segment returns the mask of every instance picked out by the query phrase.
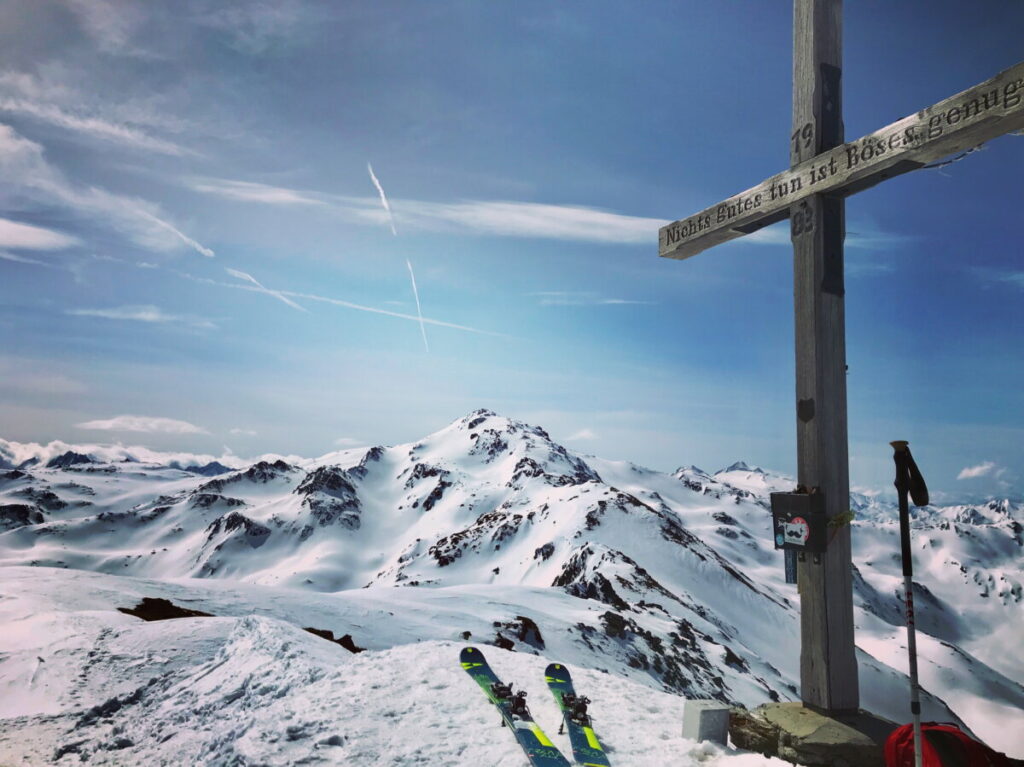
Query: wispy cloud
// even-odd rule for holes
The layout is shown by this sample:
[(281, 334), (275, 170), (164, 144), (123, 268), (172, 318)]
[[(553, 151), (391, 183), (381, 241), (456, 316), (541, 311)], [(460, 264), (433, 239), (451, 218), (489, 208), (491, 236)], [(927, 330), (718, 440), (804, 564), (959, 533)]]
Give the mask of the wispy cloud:
[(994, 462), (988, 461), (980, 464), (962, 469), (956, 478), (959, 480), (977, 478), (990, 475), (997, 466)]
[(180, 323), (202, 328), (213, 328), (217, 326), (208, 320), (182, 315), (167, 314), (157, 307), (150, 305), (130, 305), (120, 307), (101, 309), (83, 309), (65, 310), (66, 314), (77, 316), (97, 317), (114, 320), (132, 321), (150, 323)]
[(4, 218), (0, 218), (0, 248), (10, 248), (36, 250), (50, 250), (63, 249), (79, 244), (79, 239), (50, 229), (18, 222)]
[(55, 265), (40, 260), (17, 255), (15, 254), (4, 251), (0, 251), (0, 260), (4, 260), (19, 263), (55, 268)]
[(867, 261), (859, 259), (846, 259), (844, 265), (844, 271), (847, 276), (863, 276), (877, 274), (887, 273), (895, 271), (895, 265), (889, 262), (875, 261)]
[(297, 190), (258, 183), (224, 179), (197, 179), (190, 184), (193, 190), (215, 195), (228, 199), (274, 205), (292, 206), (301, 205), (326, 206), (324, 200), (313, 197), (310, 193)]
[[(870, 250), (886, 250), (919, 240), (919, 237), (881, 231), (870, 221), (862, 221), (847, 229), (844, 243), (847, 248)], [(791, 246), (791, 236), (789, 222), (785, 221), (756, 231), (734, 242), (776, 246)]]
[(591, 440), (596, 439), (598, 435), (592, 430), (588, 428), (584, 428), (565, 438), (568, 441), (574, 441)]
[(49, 203), (62, 205), (82, 215), (100, 219), (146, 248), (165, 251), (179, 248), (183, 244), (208, 257), (214, 255), (212, 251), (186, 235), (169, 222), (158, 206), (143, 200), (110, 193), (97, 187), (82, 188), (75, 185), (46, 160), (40, 145), (23, 137), (7, 125), (0, 124), (0, 171), (6, 184)]
[(261, 292), (274, 297), (288, 305), (300, 311), (308, 313), (307, 309), (299, 305), (285, 296), (282, 292), (269, 289), (264, 286), (253, 277), (247, 273), (226, 267), (226, 271), (233, 276), (251, 283)]
[(967, 271), (972, 274), (987, 288), (997, 284), (1007, 284), (1024, 289), (1024, 271), (1020, 271), (1000, 269), (989, 267), (974, 266), (968, 267)]
[(229, 433), (235, 436), (256, 436), (257, 432), (253, 430), (240, 428), (232, 428)]
[(114, 142), (123, 147), (128, 147), (177, 156), (192, 155), (196, 153), (175, 143), (152, 136), (135, 127), (109, 121), (99, 117), (75, 114), (53, 104), (35, 103), (24, 99), (0, 98), (0, 111), (27, 116), (63, 129), (92, 137)]
[[(412, 200), (394, 200), (394, 214), (406, 227), (430, 230), (462, 231), (466, 233), (517, 237), (628, 244), (655, 243), (659, 228), (671, 222), (665, 220), (625, 215), (589, 207), (509, 201), (466, 201), (454, 203), (441, 203)], [(382, 214), (361, 198), (337, 198), (338, 206), (350, 214), (371, 221), (379, 222)]]
[(159, 433), (182, 434), (209, 434), (207, 430), (185, 421), (161, 417), (152, 417), (129, 415), (121, 415), (110, 419), (89, 421), (77, 424), (77, 428), (95, 430)]
[(88, 387), (80, 381), (70, 377), (59, 366), (63, 364), (61, 360), (44, 360), (22, 357), (0, 356), (0, 391), (7, 392), (13, 391), (20, 394), (47, 395), (59, 395), (80, 394), (88, 391)]
[(76, 14), (83, 29), (93, 40), (102, 51), (113, 54), (147, 56), (148, 52), (140, 48), (134, 43), (133, 38), (142, 21), (143, 16), (139, 8), (130, 3), (112, 2), (108, 0), (64, 0), (65, 4)]
[(365, 441), (349, 437), (340, 437), (334, 441), (334, 445), (341, 447), (349, 447), (358, 446), (366, 444)]
[(602, 306), (625, 305), (649, 305), (656, 302), (617, 298), (605, 298), (593, 292), (579, 291), (540, 291), (528, 294), (539, 298), (539, 305), (544, 306)]
[(193, 16), (193, 22), (222, 33), (231, 47), (241, 53), (252, 55), (262, 55), (281, 49), (287, 49), (303, 36), (304, 31), (313, 28), (320, 15), (315, 4), (306, 5), (298, 0), (251, 0), (245, 3), (223, 3), (218, 0), (207, 5), (210, 10)]
[(0, 72), (0, 111), (50, 125), (66, 131), (81, 139), (96, 139), (124, 148), (177, 156), (196, 156), (198, 152), (153, 134), (153, 130), (161, 132), (179, 132), (193, 123), (169, 109), (160, 110), (155, 107), (162, 99), (158, 95), (150, 94), (144, 100), (116, 101), (100, 97), (93, 91), (82, 92), (66, 84), (67, 74), (52, 70), (43, 75), (12, 71)]
[(398, 223), (408, 230), (440, 231), (469, 234), (621, 244), (650, 244), (656, 241), (658, 229), (671, 222), (660, 219), (627, 215), (589, 207), (512, 201), (486, 201), (472, 200), (449, 203), (389, 198), (369, 162), (367, 168), (378, 198), (334, 195), (222, 180), (203, 180), (190, 185), (197, 191), (259, 203), (327, 205), (341, 214), (377, 225), (386, 223), (396, 236)]

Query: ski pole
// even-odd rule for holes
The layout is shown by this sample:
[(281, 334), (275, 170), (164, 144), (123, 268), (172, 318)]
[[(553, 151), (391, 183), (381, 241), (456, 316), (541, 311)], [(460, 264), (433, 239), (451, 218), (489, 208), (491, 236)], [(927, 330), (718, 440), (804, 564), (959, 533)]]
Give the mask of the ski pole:
[(922, 767), (922, 746), (921, 715), (916, 649), (916, 640), (912, 585), (912, 556), (910, 537), (908, 493), (916, 506), (928, 505), (928, 491), (923, 478), (911, 454), (906, 441), (894, 441), (890, 443), (894, 450), (894, 460), (896, 468), (895, 486), (898, 492), (901, 540), (901, 556), (904, 581), (911, 692), (911, 711), (913, 716), (914, 760), (915, 767)]

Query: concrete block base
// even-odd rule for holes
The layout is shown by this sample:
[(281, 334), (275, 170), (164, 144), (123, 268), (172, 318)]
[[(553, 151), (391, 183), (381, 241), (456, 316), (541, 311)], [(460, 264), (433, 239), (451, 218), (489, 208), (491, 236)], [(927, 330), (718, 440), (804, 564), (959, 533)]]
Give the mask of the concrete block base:
[(730, 709), (728, 705), (714, 700), (687, 700), (684, 705), (683, 725), (682, 732), (683, 737), (698, 741), (706, 740), (723, 745), (727, 745)]

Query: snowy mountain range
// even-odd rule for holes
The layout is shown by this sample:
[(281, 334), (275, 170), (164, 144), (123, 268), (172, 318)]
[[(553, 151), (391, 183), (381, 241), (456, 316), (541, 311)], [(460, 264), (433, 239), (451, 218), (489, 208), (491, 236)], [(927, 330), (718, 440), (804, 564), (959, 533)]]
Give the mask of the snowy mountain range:
[[(799, 700), (799, 598), (772, 543), (768, 493), (795, 487), (793, 479), (738, 463), (711, 474), (691, 465), (670, 474), (574, 453), (553, 441), (544, 430), (480, 409), (413, 444), (344, 450), (313, 459), (277, 455), (229, 466), (208, 456), (167, 455), (121, 446), (25, 445), (0, 440), (0, 615), (6, 628), (0, 641), (0, 764), (266, 763), (425, 764), (520, 764), (514, 740), (478, 726), (495, 718), (455, 662), (465, 642), (486, 646), (493, 665), (532, 692), (548, 659), (570, 664), (594, 702), (596, 722), (615, 764), (651, 765), (668, 753), (739, 766), (748, 756), (679, 739), (680, 697), (716, 699), (752, 707), (768, 700)], [(959, 722), (999, 750), (1024, 758), (1019, 725), (1024, 708), (1024, 594), (1024, 506), (1004, 499), (981, 504), (917, 509), (913, 523), (919, 661), (926, 719)], [(862, 707), (899, 722), (909, 717), (896, 509), (853, 493), (855, 615)], [(150, 623), (124, 612), (146, 599), (162, 599), (208, 616)], [(530, 703), (552, 730), (558, 724), (542, 684)], [(414, 733), (420, 751), (381, 726), (378, 717), (401, 719), (403, 733)], [(470, 735), (454, 734), (440, 721), (464, 722)], [(417, 701), (430, 712), (404, 711), (397, 700)], [(361, 654), (322, 640), (342, 636)], [(336, 712), (339, 699), (360, 710)]]

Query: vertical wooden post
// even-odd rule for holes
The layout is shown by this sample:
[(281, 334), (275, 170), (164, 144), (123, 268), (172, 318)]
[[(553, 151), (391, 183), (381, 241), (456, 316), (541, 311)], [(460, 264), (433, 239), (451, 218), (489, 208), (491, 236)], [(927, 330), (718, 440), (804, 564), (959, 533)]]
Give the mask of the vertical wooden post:
[[(841, 198), (815, 194), (790, 208), (794, 262), (798, 483), (823, 493), (828, 518), (849, 509), (845, 359), (844, 272), (845, 203)], [(801, 603), (801, 696), (805, 705), (830, 713), (856, 710), (860, 705), (853, 622), (850, 526), (844, 525), (830, 543), (827, 553), (818, 557), (808, 554), (800, 564), (798, 578)], [(843, 143), (841, 98), (842, 0), (794, 0), (793, 134), (791, 144), (791, 166)]]

